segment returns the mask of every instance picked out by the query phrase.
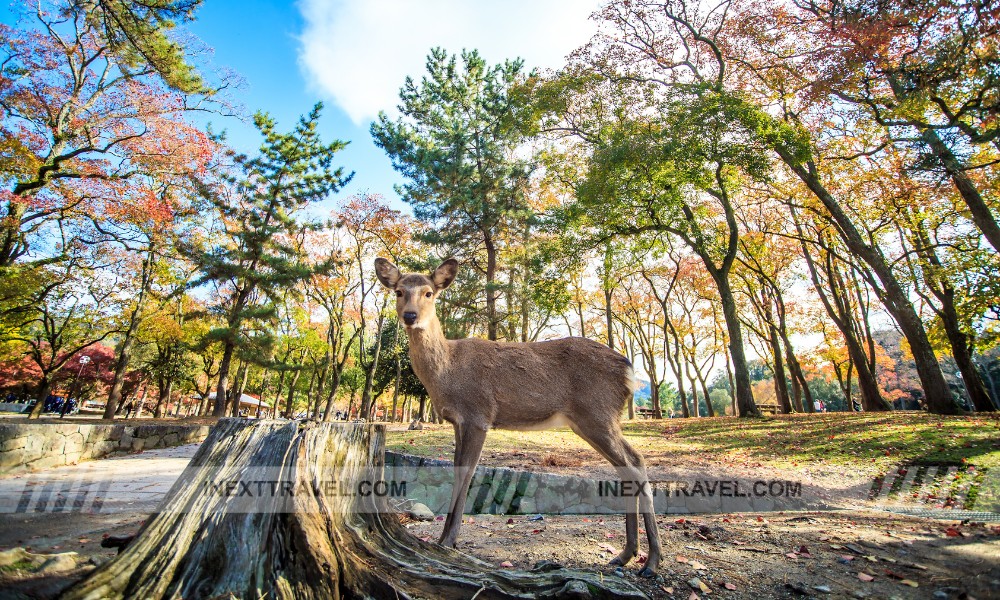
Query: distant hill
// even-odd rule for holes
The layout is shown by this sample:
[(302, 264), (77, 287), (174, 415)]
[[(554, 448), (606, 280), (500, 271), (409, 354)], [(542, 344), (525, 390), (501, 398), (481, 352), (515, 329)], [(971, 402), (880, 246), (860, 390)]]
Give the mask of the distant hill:
[(639, 379), (637, 382), (637, 388), (634, 394), (634, 400), (637, 405), (646, 405), (650, 404), (651, 396), (651, 386), (650, 382)]

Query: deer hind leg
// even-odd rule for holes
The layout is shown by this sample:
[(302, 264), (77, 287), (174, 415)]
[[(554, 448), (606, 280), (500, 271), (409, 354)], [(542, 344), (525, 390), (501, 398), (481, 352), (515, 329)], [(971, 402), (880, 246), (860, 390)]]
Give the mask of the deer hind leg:
[(440, 539), (439, 543), (447, 547), (455, 546), (462, 521), (462, 517), (470, 483), (478, 463), (486, 436), (487, 430), (466, 424), (454, 423), (456, 438), (456, 444), (454, 466), (455, 474), (450, 507)]
[(628, 443), (617, 427), (610, 428), (606, 426), (589, 429), (574, 423), (573, 429), (616, 468), (622, 480), (635, 482), (643, 491), (638, 498), (628, 500), (626, 507), (626, 544), (620, 555), (611, 561), (611, 565), (625, 565), (638, 553), (638, 512), (642, 511), (649, 549), (646, 564), (639, 574), (644, 577), (653, 577), (660, 561), (661, 550), (649, 483), (643, 459)]
[(652, 492), (643, 458), (619, 433), (624, 450), (630, 457), (630, 462), (635, 466), (640, 484), (644, 491), (638, 498), (639, 510), (642, 514), (647, 537), (648, 551), (647, 559), (644, 567), (638, 574), (643, 577), (650, 578), (655, 576), (661, 557), (661, 548), (653, 503)]

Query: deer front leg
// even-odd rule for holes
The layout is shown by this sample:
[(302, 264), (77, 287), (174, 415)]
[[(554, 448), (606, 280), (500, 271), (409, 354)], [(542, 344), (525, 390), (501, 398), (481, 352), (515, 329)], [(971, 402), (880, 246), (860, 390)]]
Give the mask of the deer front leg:
[(461, 523), (469, 486), (479, 460), (485, 439), (487, 430), (466, 424), (455, 423), (456, 442), (455, 459), (455, 475), (450, 508), (439, 543), (447, 547), (455, 547)]

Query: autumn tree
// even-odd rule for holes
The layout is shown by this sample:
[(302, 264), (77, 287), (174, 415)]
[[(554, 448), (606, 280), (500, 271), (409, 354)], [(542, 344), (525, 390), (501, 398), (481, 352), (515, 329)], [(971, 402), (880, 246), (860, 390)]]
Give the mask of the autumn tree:
[[(412, 230), (408, 221), (400, 212), (387, 207), (380, 196), (366, 194), (350, 199), (338, 214), (338, 225), (343, 228), (348, 238), (351, 268), (356, 270), (358, 286), (356, 298), (356, 308), (359, 317), (358, 330), (358, 364), (365, 372), (360, 408), (360, 417), (368, 419), (373, 407), (374, 378), (380, 359), (383, 338), (381, 332), (389, 315), (390, 295), (381, 293), (373, 265), (376, 257), (385, 256), (397, 264), (406, 257), (411, 246)], [(374, 341), (369, 354), (367, 339)]]
[[(0, 24), (0, 107), (4, 108), (0, 131), (4, 149), (4, 188), (0, 193), (0, 267), (5, 278), (17, 260), (27, 257), (52, 222), (82, 213), (94, 214), (106, 208), (102, 195), (88, 188), (87, 182), (116, 183), (144, 170), (134, 159), (167, 153), (189, 142), (194, 128), (183, 119), (186, 113), (213, 105), (215, 98), (195, 71), (183, 58), (183, 48), (167, 36), (168, 16), (190, 15), (198, 2), (183, 1), (143, 4), (114, 0), (95, 2), (67, 0), (50, 9), (39, 1), (22, 13), (23, 29)], [(67, 195), (53, 191), (49, 186), (59, 180), (77, 189)], [(37, 256), (34, 261), (59, 259), (55, 256)]]
[(812, 0), (795, 3), (792, 11), (781, 16), (781, 23), (800, 33), (805, 56), (815, 64), (809, 85), (815, 92), (858, 107), (883, 128), (888, 142), (902, 147), (915, 146), (922, 150), (911, 165), (940, 172), (951, 181), (965, 205), (965, 212), (996, 252), (1000, 252), (997, 196), (989, 184), (1000, 156), (1000, 130), (996, 117), (1000, 104), (997, 88), (1000, 80), (995, 64), (1000, 60), (1000, 10), (993, 2), (982, 0), (909, 0), (891, 3), (878, 0)]
[(96, 274), (92, 268), (84, 269), (78, 262), (82, 260), (77, 257), (45, 270), (49, 281), (44, 287), (46, 291), (24, 321), (7, 336), (8, 340), (19, 343), (25, 353), (35, 364), (39, 373), (36, 396), (37, 401), (30, 414), (30, 418), (38, 418), (41, 414), (46, 400), (52, 390), (55, 376), (80, 352), (98, 343), (113, 333), (114, 329), (105, 326), (107, 314), (101, 312), (111, 291), (110, 282)]
[(724, 98), (728, 117), (747, 138), (747, 144), (776, 156), (794, 177), (800, 180), (835, 222), (838, 231), (851, 253), (864, 262), (877, 281), (880, 300), (905, 334), (915, 360), (929, 408), (936, 413), (952, 414), (958, 410), (942, 373), (925, 328), (883, 247), (866, 233), (864, 220), (859, 220), (844, 200), (837, 196), (827, 170), (823, 148), (826, 132), (809, 129), (827, 122), (805, 110), (809, 98), (794, 95), (795, 87), (788, 84), (787, 78), (771, 77), (775, 53), (765, 48), (779, 47), (778, 56), (797, 56), (793, 42), (781, 36), (786, 30), (755, 27), (755, 22), (733, 2), (725, 2), (713, 7), (700, 7), (694, 1), (674, 0), (644, 3), (612, 2), (601, 13), (612, 33), (604, 38), (617, 65), (629, 65), (631, 76), (671, 90), (689, 83), (712, 82), (720, 98)]

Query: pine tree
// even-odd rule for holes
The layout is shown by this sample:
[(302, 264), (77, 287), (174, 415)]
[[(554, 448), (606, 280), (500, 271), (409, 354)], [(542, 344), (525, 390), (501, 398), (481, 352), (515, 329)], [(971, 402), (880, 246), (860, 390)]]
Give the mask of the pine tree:
[(418, 86), (409, 76), (400, 92), (402, 118), (392, 122), (384, 112), (371, 127), (375, 143), (386, 151), (392, 160), (394, 168), (409, 179), (399, 190), (404, 200), (411, 204), (418, 219), (441, 225), (428, 233), (426, 241), (452, 251), (460, 248), (473, 265), (481, 265), (476, 254), (482, 249), (485, 266), (479, 267), (485, 276), (485, 300), (488, 338), (495, 340), (501, 318), (496, 311), (500, 233), (505, 224), (526, 214), (523, 189), (531, 170), (530, 164), (515, 155), (524, 138), (529, 119), (524, 100), (511, 91), (523, 75), (521, 61), (509, 61), (491, 67), (475, 50), (462, 52), (460, 66), (456, 56), (449, 56), (443, 49), (435, 48), (427, 59), (427, 73)]
[(353, 175), (332, 166), (333, 155), (347, 145), (339, 140), (324, 145), (316, 130), (322, 104), (317, 104), (307, 117), (302, 118), (290, 133), (279, 133), (272, 117), (261, 113), (256, 114), (253, 122), (265, 138), (257, 157), (233, 154), (230, 169), (216, 169), (213, 180), (197, 182), (201, 195), (216, 213), (218, 225), (202, 243), (188, 243), (188, 255), (202, 272), (195, 284), (214, 283), (218, 289), (225, 325), (210, 332), (210, 338), (222, 343), (223, 349), (213, 414), (224, 416), (230, 367), (236, 350), (252, 341), (244, 335), (244, 325), (251, 321), (268, 319), (274, 315), (273, 300), (279, 299), (281, 292), (325, 268), (326, 264), (310, 264), (300, 242), (303, 234), (316, 226), (296, 218), (302, 209), (343, 187)]

